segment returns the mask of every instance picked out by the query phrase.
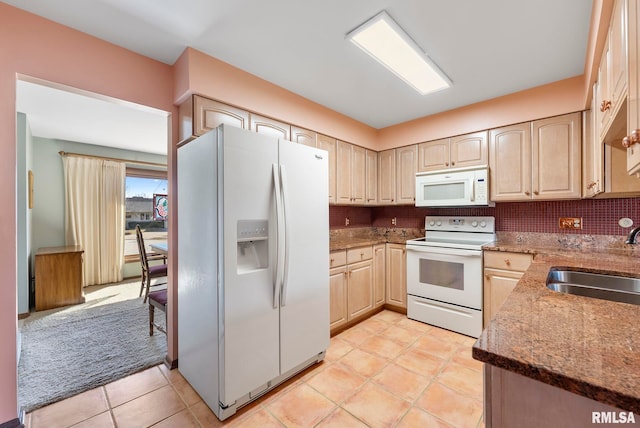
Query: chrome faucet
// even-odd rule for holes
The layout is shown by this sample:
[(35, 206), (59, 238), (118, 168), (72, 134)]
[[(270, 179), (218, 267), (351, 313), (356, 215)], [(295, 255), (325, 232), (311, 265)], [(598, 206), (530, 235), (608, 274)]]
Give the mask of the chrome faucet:
[(624, 242), (627, 244), (636, 244), (636, 238), (637, 236), (640, 232), (640, 226), (639, 226), (635, 228), (629, 233), (629, 234), (626, 241)]

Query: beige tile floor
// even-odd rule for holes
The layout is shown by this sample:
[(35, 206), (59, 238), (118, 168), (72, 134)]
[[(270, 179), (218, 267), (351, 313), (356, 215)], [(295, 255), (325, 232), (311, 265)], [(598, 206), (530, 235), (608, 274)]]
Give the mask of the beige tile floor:
[(245, 408), (224, 423), (220, 423), (177, 370), (169, 371), (163, 366), (158, 366), (37, 410), (26, 416), (26, 428), (103, 427), (160, 427), (175, 428), (232, 426), (241, 427), (485, 427), (482, 418), (482, 365), (471, 358), (472, 338), (410, 320), (403, 315), (385, 310), (332, 338), (325, 361), (309, 369)]

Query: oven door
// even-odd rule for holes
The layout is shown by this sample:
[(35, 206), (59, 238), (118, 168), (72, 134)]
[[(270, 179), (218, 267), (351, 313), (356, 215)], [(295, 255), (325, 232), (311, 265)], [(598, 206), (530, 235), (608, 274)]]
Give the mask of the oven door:
[(482, 250), (457, 249), (414, 245), (407, 245), (407, 294), (474, 309), (482, 311)]

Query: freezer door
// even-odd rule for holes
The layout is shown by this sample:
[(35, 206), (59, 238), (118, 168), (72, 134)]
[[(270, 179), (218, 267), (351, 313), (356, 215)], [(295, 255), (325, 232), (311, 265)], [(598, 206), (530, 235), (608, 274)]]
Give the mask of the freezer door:
[(179, 370), (208, 405), (213, 409), (218, 405), (219, 399), (218, 320), (217, 257), (218, 253), (217, 242), (217, 193), (216, 189), (217, 175), (217, 130), (214, 130), (179, 148), (177, 156), (178, 182), (178, 204), (179, 208), (178, 225), (178, 279), (177, 283), (178, 301), (178, 344)]
[[(242, 396), (261, 387), (280, 374), (279, 357), (279, 308), (274, 306), (274, 286), (276, 250), (276, 228), (273, 165), (278, 163), (278, 141), (273, 138), (226, 126), (222, 130), (224, 144), (220, 156), (224, 159), (223, 178), (219, 192), (222, 197), (219, 207), (224, 248), (222, 263), (224, 269), (220, 273), (222, 311), (221, 340), (221, 378), (220, 400), (223, 405), (229, 405)], [(207, 213), (202, 213), (202, 218), (206, 219)]]
[(329, 344), (329, 236), (328, 201), (328, 155), (325, 151), (286, 141), (280, 139), (279, 148), (280, 169), (285, 219), (285, 249), (283, 283), (281, 290), (280, 329), (281, 340), (280, 349), (281, 373), (287, 371), (325, 350)]

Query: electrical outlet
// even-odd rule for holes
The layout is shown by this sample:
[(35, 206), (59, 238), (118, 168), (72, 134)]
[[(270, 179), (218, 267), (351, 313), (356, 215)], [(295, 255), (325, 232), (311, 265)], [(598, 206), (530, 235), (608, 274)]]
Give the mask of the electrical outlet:
[(392, 225), (397, 225), (397, 219), (395, 216), (391, 221)]
[(345, 220), (345, 226), (349, 226), (350, 221), (348, 217), (346, 217)]
[(560, 218), (559, 219), (559, 228), (562, 229), (582, 229), (582, 218), (570, 217), (562, 217)]

